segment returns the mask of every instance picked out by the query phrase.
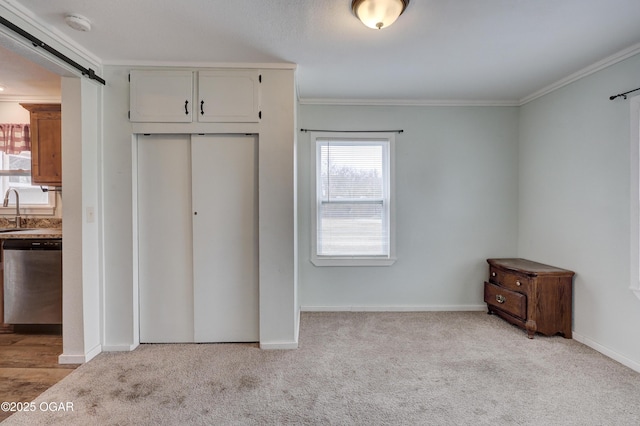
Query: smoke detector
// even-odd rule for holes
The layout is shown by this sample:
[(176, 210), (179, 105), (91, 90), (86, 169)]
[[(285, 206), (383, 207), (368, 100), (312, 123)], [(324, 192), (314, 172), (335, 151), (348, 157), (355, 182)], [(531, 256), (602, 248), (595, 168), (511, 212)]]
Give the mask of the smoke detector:
[(91, 22), (85, 17), (81, 15), (77, 14), (70, 14), (65, 17), (65, 21), (68, 26), (78, 31), (87, 32), (91, 30)]

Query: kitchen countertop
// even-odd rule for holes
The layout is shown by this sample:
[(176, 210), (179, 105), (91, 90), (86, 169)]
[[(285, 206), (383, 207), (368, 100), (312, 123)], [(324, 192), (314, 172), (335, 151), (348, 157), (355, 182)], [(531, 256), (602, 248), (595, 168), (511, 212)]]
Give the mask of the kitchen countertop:
[[(0, 232), (0, 240), (9, 239), (27, 239), (50, 238), (62, 238), (62, 228), (28, 228), (30, 229), (17, 230), (13, 230), (6, 232)], [(2, 228), (3, 231), (8, 228)]]

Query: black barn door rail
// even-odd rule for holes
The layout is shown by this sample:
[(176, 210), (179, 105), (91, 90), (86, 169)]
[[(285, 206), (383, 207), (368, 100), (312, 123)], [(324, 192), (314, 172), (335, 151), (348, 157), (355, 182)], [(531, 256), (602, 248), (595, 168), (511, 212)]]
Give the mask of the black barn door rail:
[(0, 24), (6, 27), (30, 41), (33, 45), (33, 46), (42, 48), (51, 54), (77, 69), (85, 76), (93, 80), (95, 80), (104, 85), (106, 84), (105, 80), (98, 76), (93, 69), (84, 67), (70, 58), (43, 42), (31, 34), (12, 23), (0, 15)]

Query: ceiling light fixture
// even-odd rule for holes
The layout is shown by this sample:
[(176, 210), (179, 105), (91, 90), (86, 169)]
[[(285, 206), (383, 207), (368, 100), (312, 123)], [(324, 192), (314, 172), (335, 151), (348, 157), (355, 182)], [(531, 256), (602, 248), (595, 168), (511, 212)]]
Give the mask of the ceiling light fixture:
[(1, 85), (0, 86), (0, 92), (4, 91), (5, 90), (5, 86)]
[(85, 17), (81, 15), (77, 14), (70, 14), (65, 17), (65, 21), (68, 26), (78, 31), (87, 32), (91, 30), (91, 22)]
[(352, 0), (352, 7), (353, 13), (368, 27), (375, 29), (380, 29), (385, 28), (393, 24), (396, 20), (406, 9), (411, 0)]

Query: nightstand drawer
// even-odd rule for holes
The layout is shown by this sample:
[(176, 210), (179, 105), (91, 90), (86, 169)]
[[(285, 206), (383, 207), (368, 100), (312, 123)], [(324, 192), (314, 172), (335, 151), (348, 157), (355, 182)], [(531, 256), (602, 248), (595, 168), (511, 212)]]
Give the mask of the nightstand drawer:
[(530, 287), (530, 281), (529, 277), (509, 271), (505, 271), (499, 268), (491, 267), (490, 270), (490, 282), (501, 286), (511, 290), (523, 293), (528, 294)]
[(525, 320), (527, 311), (526, 309), (527, 299), (525, 295), (487, 282), (484, 282), (484, 301), (489, 305), (505, 312), (520, 319)]

